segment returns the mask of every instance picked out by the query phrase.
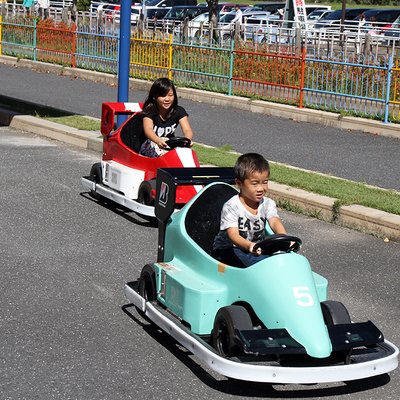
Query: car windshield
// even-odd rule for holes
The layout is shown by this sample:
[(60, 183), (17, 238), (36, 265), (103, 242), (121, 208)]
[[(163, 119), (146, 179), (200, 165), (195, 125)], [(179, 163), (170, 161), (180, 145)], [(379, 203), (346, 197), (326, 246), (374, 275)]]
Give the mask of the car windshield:
[(308, 20), (314, 20), (318, 19), (323, 15), (328, 12), (325, 11), (327, 10), (314, 10), (314, 11), (310, 13), (307, 17)]
[(149, 0), (145, 2), (145, 5), (148, 6), (157, 6), (160, 2), (160, 0)]
[(321, 19), (322, 20), (339, 20), (341, 17), (342, 10), (336, 10), (329, 14), (324, 15)]
[(232, 21), (233, 20), (235, 16), (235, 12), (231, 12), (224, 15), (224, 16), (220, 18), (220, 22), (224, 23), (228, 23)]
[(204, 13), (199, 15), (192, 20), (194, 22), (199, 22), (208, 21), (209, 17), (209, 13), (207, 12), (208, 13)]
[(167, 19), (183, 19), (186, 11), (184, 8), (177, 9), (173, 8), (171, 8), (167, 13), (164, 18)]

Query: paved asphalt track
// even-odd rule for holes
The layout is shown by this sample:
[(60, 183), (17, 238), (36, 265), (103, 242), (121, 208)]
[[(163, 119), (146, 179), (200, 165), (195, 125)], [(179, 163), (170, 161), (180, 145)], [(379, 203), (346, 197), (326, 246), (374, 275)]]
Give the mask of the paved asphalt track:
[[(143, 265), (155, 261), (157, 230), (132, 213), (97, 203), (84, 192), (80, 184), (80, 176), (87, 173), (93, 163), (98, 161), (99, 154), (0, 126), (1, 182), (0, 251), (0, 400), (122, 400), (228, 400), (239, 399), (396, 400), (400, 398), (399, 370), (372, 379), (343, 383), (312, 385), (270, 385), (229, 380), (203, 367), (194, 356), (179, 346), (169, 337), (146, 323), (131, 308), (132, 317), (124, 313), (120, 306), (126, 304), (123, 294), (123, 283), (137, 278)], [(300, 236), (304, 244), (302, 251), (316, 270), (330, 281), (330, 298), (342, 301), (350, 311), (354, 321), (373, 320), (383, 331), (387, 339), (398, 345), (400, 341), (398, 325), (400, 319), (398, 259), (399, 243), (386, 243), (380, 239), (308, 217), (282, 211), (281, 215), (289, 231)]]
[[(182, 99), (179, 103), (184, 106), (190, 115), (190, 121), (195, 133), (195, 140), (209, 145), (218, 146), (229, 144), (238, 152), (256, 151), (262, 153), (267, 159), (360, 182), (391, 189), (400, 190), (400, 139), (382, 137), (360, 132), (352, 132), (310, 123), (300, 123), (281, 118), (259, 114)], [(107, 85), (45, 73), (36, 72), (29, 69), (7, 66), (0, 63), (0, 95), (44, 105), (71, 112), (100, 118), (101, 103), (105, 101), (117, 101), (117, 89)], [(131, 91), (129, 101), (143, 101), (147, 93)]]

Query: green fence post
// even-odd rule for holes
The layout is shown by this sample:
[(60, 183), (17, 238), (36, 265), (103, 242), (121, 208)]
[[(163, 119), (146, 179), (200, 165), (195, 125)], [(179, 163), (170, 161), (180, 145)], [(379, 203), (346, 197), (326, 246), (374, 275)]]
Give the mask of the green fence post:
[(232, 37), (231, 41), (230, 52), (230, 60), (229, 75), (228, 94), (230, 96), (232, 95), (233, 77), (234, 56), (234, 40)]
[(388, 123), (389, 111), (390, 96), (391, 82), (391, 74), (393, 66), (393, 55), (389, 56), (388, 64), (387, 83), (386, 93), (385, 106), (384, 123)]
[(33, 36), (33, 59), (36, 63), (37, 59), (37, 26), (36, 19), (34, 19), (33, 22), (34, 26), (33, 24), (34, 29)]
[(2, 15), (0, 15), (0, 57), (2, 54), (2, 25), (3, 27), (2, 20)]

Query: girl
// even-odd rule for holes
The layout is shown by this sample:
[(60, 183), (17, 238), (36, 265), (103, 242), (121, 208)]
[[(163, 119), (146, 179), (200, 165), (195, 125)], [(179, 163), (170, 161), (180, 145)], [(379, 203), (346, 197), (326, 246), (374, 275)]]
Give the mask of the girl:
[(168, 145), (168, 139), (174, 136), (176, 129), (180, 124), (184, 136), (191, 140), (193, 136), (192, 130), (188, 120), (188, 115), (183, 107), (179, 106), (175, 87), (171, 81), (167, 78), (160, 78), (153, 83), (143, 107), (143, 129), (147, 140), (141, 145), (140, 154), (150, 157), (158, 157), (162, 155), (167, 151)]

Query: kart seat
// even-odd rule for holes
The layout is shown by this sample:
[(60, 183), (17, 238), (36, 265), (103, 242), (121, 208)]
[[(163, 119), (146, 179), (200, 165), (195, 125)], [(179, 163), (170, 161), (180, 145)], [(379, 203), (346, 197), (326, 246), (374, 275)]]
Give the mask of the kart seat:
[(238, 191), (233, 187), (224, 183), (218, 183), (207, 186), (200, 196), (195, 201), (191, 206), (187, 213), (185, 221), (185, 227), (188, 235), (207, 253), (211, 255), (213, 246), (213, 242), (215, 237), (219, 231), (220, 227), (220, 220), (222, 208), (225, 202), (238, 193)]
[(129, 119), (123, 127), (122, 127), (120, 135), (121, 140), (124, 144), (137, 153), (139, 153), (141, 146), (146, 139), (143, 130), (143, 117), (142, 113), (134, 113)]

